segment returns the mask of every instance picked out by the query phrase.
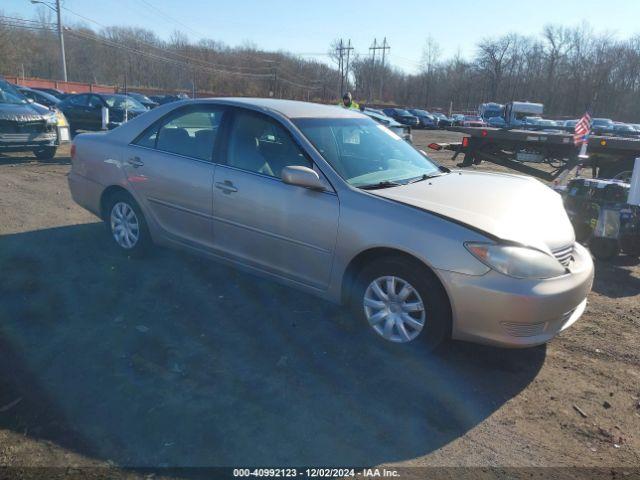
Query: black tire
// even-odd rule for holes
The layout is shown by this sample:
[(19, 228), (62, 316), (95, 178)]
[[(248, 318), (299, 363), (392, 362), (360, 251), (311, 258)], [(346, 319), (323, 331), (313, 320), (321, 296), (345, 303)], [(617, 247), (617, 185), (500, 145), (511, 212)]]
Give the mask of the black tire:
[(38, 149), (33, 150), (34, 156), (39, 160), (43, 160), (45, 161), (54, 159), (58, 147), (43, 147)]
[(363, 268), (356, 277), (349, 300), (352, 314), (374, 335), (382, 342), (393, 345), (393, 342), (384, 338), (376, 332), (367, 320), (364, 305), (364, 298), (367, 288), (375, 279), (386, 276), (396, 276), (410, 283), (418, 292), (425, 307), (426, 319), (422, 330), (417, 337), (407, 343), (398, 343), (399, 348), (417, 344), (432, 351), (451, 336), (451, 310), (448, 297), (443, 287), (435, 275), (425, 266), (401, 256), (391, 256), (376, 260)]
[[(136, 201), (129, 193), (123, 191), (119, 191), (110, 195), (106, 202), (106, 207), (104, 213), (104, 222), (113, 245), (120, 251), (128, 256), (141, 257), (148, 253), (153, 244), (151, 236), (143, 213)], [(126, 248), (116, 241), (111, 220), (113, 209), (119, 204), (126, 204), (134, 211), (138, 226), (138, 238), (131, 248)]]

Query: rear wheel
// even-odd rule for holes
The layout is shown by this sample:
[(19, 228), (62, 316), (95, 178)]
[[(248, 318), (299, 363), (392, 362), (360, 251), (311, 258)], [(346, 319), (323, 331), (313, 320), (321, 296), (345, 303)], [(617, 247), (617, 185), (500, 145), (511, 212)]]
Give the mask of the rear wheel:
[(447, 296), (435, 275), (423, 266), (401, 257), (390, 257), (377, 260), (362, 269), (352, 290), (351, 303), (352, 313), (381, 338), (387, 341), (400, 344), (417, 343), (421, 340), (430, 349), (434, 349), (450, 335), (451, 315)]
[(137, 203), (128, 193), (122, 192), (118, 192), (110, 196), (105, 213), (105, 222), (108, 230), (114, 242), (118, 249), (129, 255), (140, 256), (147, 252), (152, 243), (144, 215)]
[(44, 147), (37, 149), (33, 150), (33, 153), (36, 158), (40, 160), (50, 160), (54, 158), (57, 150), (57, 147)]

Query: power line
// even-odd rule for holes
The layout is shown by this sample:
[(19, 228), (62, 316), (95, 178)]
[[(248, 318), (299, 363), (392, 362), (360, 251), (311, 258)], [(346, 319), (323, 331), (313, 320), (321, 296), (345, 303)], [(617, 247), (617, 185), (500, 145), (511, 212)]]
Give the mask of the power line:
[(180, 21), (176, 19), (165, 13), (157, 7), (150, 2), (146, 0), (138, 0), (143, 3), (156, 12), (159, 16), (164, 18), (171, 22), (178, 24), (202, 38), (205, 38), (206, 36)]

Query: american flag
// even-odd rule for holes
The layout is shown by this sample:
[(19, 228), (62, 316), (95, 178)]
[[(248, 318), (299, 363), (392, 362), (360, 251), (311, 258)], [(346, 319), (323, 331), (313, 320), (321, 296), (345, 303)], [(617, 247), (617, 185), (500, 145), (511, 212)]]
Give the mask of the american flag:
[(578, 145), (587, 141), (591, 128), (591, 117), (588, 111), (587, 111), (575, 126), (574, 135), (574, 144)]

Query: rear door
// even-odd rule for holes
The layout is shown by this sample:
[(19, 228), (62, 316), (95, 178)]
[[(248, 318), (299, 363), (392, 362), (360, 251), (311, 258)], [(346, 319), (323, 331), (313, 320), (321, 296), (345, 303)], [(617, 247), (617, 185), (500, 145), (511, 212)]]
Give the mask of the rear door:
[(207, 104), (198, 104), (178, 108), (149, 128), (125, 149), (124, 161), (129, 183), (167, 240), (189, 245), (210, 247), (212, 239), (212, 192), (215, 167), (218, 132), (225, 111), (223, 107)]
[(244, 109), (235, 109), (230, 125), (226, 153), (226, 164), (217, 166), (214, 190), (214, 247), (229, 257), (317, 288), (325, 288), (329, 282), (336, 239), (339, 210), (338, 199), (327, 181), (327, 191), (316, 191), (284, 183), (280, 177), (282, 169), (286, 166), (299, 165), (314, 168), (312, 162), (280, 123), (268, 116)]

